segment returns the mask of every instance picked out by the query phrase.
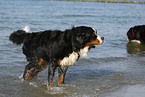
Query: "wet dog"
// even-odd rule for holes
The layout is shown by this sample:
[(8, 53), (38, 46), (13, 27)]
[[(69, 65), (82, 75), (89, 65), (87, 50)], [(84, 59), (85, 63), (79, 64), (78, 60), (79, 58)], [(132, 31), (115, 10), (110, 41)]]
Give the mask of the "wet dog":
[(69, 65), (70, 66), (74, 64), (79, 58), (81, 56), (87, 56), (87, 54), (90, 50), (91, 48), (95, 48), (95, 46), (100, 45), (103, 43), (104, 39), (104, 37), (98, 36), (96, 31), (94, 28), (85, 26), (77, 26), (79, 27), (74, 27), (71, 29), (66, 29), (65, 31), (55, 30), (47, 30), (38, 32), (26, 33), (28, 32), (27, 27), (21, 30), (14, 31), (11, 35), (10, 34), (9, 40), (18, 45), (23, 44), (22, 51), (23, 49), (23, 54), (26, 56), (27, 60), (29, 63), (26, 65), (23, 76), (24, 80), (29, 80), (37, 77), (38, 73), (42, 72), (47, 66), (48, 64), (48, 87), (52, 87), (54, 83), (54, 78), (55, 70), (58, 69), (59, 78), (58, 85), (62, 85), (64, 83), (64, 79)]
[(145, 25), (140, 25), (132, 27), (128, 30), (127, 34), (128, 38), (128, 42), (135, 42), (143, 44), (145, 44)]

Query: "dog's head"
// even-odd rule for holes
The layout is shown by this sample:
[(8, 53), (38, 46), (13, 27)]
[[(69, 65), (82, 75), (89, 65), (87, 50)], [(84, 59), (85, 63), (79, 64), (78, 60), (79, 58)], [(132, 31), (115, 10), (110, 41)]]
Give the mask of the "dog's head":
[(128, 39), (129, 42), (133, 40), (138, 40), (139, 36), (139, 33), (135, 30), (137, 29), (130, 28), (127, 33)]
[(79, 51), (79, 50), (84, 48), (87, 47), (91, 48), (97, 46), (97, 45), (101, 45), (104, 41), (104, 37), (98, 36), (97, 37), (97, 32), (94, 28), (90, 27), (82, 26), (78, 26), (80, 27), (73, 27), (72, 30), (73, 35), (72, 36), (73, 47), (74, 51)]

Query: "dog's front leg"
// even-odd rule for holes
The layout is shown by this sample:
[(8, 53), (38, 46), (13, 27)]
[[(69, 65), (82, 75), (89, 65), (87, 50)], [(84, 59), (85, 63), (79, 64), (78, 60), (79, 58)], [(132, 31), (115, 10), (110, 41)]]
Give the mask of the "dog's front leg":
[(58, 85), (60, 85), (64, 84), (65, 77), (68, 67), (69, 66), (64, 66), (66, 67), (59, 67), (58, 70), (58, 78), (59, 76), (58, 80), (59, 78)]
[(56, 66), (54, 65), (49, 65), (48, 70), (48, 88), (53, 87), (54, 81), (54, 77)]

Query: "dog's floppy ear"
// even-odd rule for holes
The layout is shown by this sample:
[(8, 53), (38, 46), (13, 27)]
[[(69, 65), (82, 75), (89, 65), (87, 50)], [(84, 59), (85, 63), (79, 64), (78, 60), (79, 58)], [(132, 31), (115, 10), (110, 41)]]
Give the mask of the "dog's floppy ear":
[(76, 51), (80, 50), (81, 47), (82, 49), (84, 40), (83, 34), (84, 34), (81, 30), (81, 28), (73, 27), (72, 30), (72, 40), (73, 50)]
[(73, 35), (77, 36), (81, 36), (84, 35), (84, 31), (82, 30), (84, 30), (81, 26), (79, 27), (74, 27), (73, 25), (72, 29)]

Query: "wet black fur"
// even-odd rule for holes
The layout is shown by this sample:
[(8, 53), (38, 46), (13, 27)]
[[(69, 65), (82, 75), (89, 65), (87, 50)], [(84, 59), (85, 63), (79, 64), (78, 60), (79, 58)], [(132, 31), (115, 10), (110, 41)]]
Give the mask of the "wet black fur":
[[(59, 67), (58, 69), (59, 75), (62, 73), (64, 73), (64, 77), (65, 76), (67, 69), (67, 67), (60, 67), (57, 62), (58, 62), (59, 59), (62, 59), (70, 54), (74, 51), (77, 52), (82, 48), (84, 48), (86, 43), (91, 42), (91, 41), (96, 39), (97, 37), (94, 33), (93, 35), (94, 30), (90, 27), (82, 26), (78, 26), (80, 27), (73, 27), (72, 29), (68, 29), (64, 31), (56, 30), (47, 30), (38, 32), (26, 33), (26, 32), (22, 30), (18, 30), (12, 33), (9, 38), (10, 40), (11, 41), (16, 44), (19, 45), (22, 43), (23, 43), (23, 48), (22, 46), (23, 52), (24, 54), (29, 62), (29, 63), (25, 68), (24, 74), (23, 77), (25, 80), (26, 73), (33, 67), (38, 67), (34, 69), (31, 74), (32, 78), (34, 74), (34, 72), (33, 71), (38, 72), (43, 68), (42, 66), (38, 66), (38, 60), (41, 58), (50, 64), (48, 70), (48, 78), (49, 84), (50, 84), (56, 68)], [(92, 47), (94, 46), (89, 46)]]
[[(138, 40), (143, 44), (145, 44), (145, 25), (136, 25), (138, 26), (131, 27), (128, 31), (127, 33), (128, 39), (133, 40)], [(133, 34), (134, 32), (134, 36)]]

